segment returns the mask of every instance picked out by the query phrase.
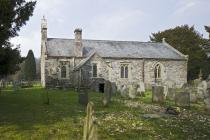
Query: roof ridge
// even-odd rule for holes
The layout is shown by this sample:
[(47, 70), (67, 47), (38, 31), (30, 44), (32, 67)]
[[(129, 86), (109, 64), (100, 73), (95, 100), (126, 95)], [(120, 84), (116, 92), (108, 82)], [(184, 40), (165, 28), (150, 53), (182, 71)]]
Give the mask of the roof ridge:
[[(139, 41), (133, 40), (135, 41), (129, 40), (107, 40), (93, 39), (81, 39), (84, 41), (93, 41), (108, 42), (129, 42), (144, 43), (148, 43), (157, 44), (161, 44), (161, 42), (153, 42), (147, 41), (149, 42), (143, 41)], [(67, 38), (46, 38), (49, 39), (54, 39), (69, 40), (73, 40), (75, 39)]]

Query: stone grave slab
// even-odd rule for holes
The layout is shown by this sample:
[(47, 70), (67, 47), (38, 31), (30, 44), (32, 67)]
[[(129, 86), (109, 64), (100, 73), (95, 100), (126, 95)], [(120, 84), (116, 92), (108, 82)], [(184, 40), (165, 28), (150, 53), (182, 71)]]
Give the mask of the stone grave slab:
[(152, 89), (152, 102), (161, 103), (165, 102), (164, 101), (164, 87), (160, 86), (153, 86)]
[(188, 92), (178, 92), (180, 93), (176, 93), (175, 100), (175, 104), (182, 107), (190, 107), (190, 93)]

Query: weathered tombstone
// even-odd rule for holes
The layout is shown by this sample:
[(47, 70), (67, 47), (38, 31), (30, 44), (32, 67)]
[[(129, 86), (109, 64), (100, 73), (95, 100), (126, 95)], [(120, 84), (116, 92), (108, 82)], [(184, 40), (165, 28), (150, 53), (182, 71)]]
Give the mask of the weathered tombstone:
[(78, 90), (78, 100), (79, 104), (86, 106), (88, 103), (88, 92), (86, 88), (82, 87), (81, 86)]
[(137, 92), (137, 84), (133, 84), (129, 86), (129, 95), (128, 93), (129, 97), (129, 98), (133, 99), (136, 98)]
[(160, 86), (153, 86), (152, 89), (152, 102), (163, 103), (164, 101), (164, 87)]
[(210, 111), (210, 74), (207, 80), (207, 91), (204, 97), (204, 101), (205, 109), (208, 111)]
[(6, 82), (3, 78), (2, 83), (2, 88), (6, 88)]
[(178, 92), (180, 93), (176, 93), (175, 98), (175, 103), (177, 106), (186, 107), (190, 107), (190, 93), (188, 92)]
[(197, 101), (197, 95), (196, 88), (194, 87), (192, 87), (188, 90), (190, 94), (190, 102), (192, 103), (196, 103)]
[(201, 79), (196, 79), (192, 81), (194, 82), (193, 83), (196, 88), (199, 84), (200, 82), (201, 84)]
[(94, 116), (93, 103), (91, 102), (89, 102), (87, 106), (87, 114), (84, 121), (83, 136), (83, 140), (98, 140), (97, 127), (96, 118)]
[(139, 86), (137, 89), (137, 95), (144, 96), (145, 90), (145, 86), (144, 82), (140, 81)]
[(169, 80), (165, 80), (168, 82), (166, 84), (168, 88), (175, 88), (176, 86), (175, 81), (174, 83), (171, 79), (167, 79)]
[(168, 93), (166, 97), (166, 98), (170, 100), (174, 100), (175, 99), (176, 89), (174, 88), (168, 88)]
[(117, 87), (115, 83), (113, 82), (112, 81), (111, 94), (112, 95), (116, 95), (117, 91)]
[(166, 97), (168, 93), (168, 86), (166, 85), (162, 86), (164, 87), (164, 96)]
[(205, 95), (207, 91), (207, 85), (206, 81), (203, 81), (199, 83), (197, 87), (197, 95), (198, 99), (202, 99), (203, 100)]
[(126, 97), (128, 92), (128, 90), (126, 86), (127, 85), (122, 85), (122, 87), (120, 91), (120, 93), (122, 97)]
[(204, 108), (209, 111), (210, 111), (210, 98), (208, 97), (209, 98), (205, 98), (204, 101)]
[(112, 86), (110, 81), (106, 81), (105, 83), (104, 90), (103, 101), (103, 105), (106, 106), (107, 106), (111, 99), (111, 91), (112, 89), (111, 88)]
[(13, 83), (13, 91), (16, 92), (17, 90), (17, 85), (16, 81), (13, 81), (12, 85)]

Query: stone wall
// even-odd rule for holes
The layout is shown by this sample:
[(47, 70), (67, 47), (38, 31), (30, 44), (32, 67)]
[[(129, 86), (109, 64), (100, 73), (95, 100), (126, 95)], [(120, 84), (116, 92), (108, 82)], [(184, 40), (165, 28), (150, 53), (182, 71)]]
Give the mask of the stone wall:
[[(73, 85), (72, 80), (71, 81), (73, 74), (72, 76), (73, 63), (73, 59), (62, 59), (50, 58), (49, 60), (49, 58), (45, 60), (45, 81), (46, 87), (57, 86), (69, 86)], [(62, 66), (65, 65), (66, 67), (66, 78), (62, 78), (61, 75), (61, 66)]]
[(147, 86), (145, 87), (150, 88), (150, 85), (155, 83), (155, 77), (154, 73), (155, 67), (158, 63), (159, 64), (161, 65), (161, 78), (162, 84), (167, 84), (177, 86), (175, 87), (179, 88), (185, 83), (187, 83), (187, 61), (183, 61), (169, 60), (158, 60), (160, 61), (154, 60), (146, 60), (145, 63), (144, 74), (145, 72), (145, 79), (144, 81)]
[[(97, 87), (100, 82), (104, 81), (100, 79), (108, 80), (116, 84), (119, 91), (122, 85), (128, 85), (134, 83), (140, 84), (140, 80), (144, 82), (147, 88), (151, 88), (151, 85), (155, 83), (154, 69), (158, 63), (161, 67), (161, 82), (164, 84), (172, 84), (179, 88), (185, 83), (187, 82), (187, 61), (166, 60), (146, 59), (120, 59), (102, 58), (96, 54), (91, 58), (91, 59), (87, 61), (83, 67), (81, 68), (83, 72), (83, 79), (86, 79), (87, 83), (91, 84), (91, 82), (96, 85), (93, 88), (97, 90)], [(78, 77), (79, 73), (73, 73), (72, 71), (74, 66), (76, 66), (81, 60), (81, 58), (73, 59), (74, 58), (68, 59), (46, 59), (45, 65), (46, 83), (52, 83), (52, 78), (57, 79), (60, 81), (73, 82), (72, 85), (76, 86), (75, 82), (78, 83)], [(67, 71), (68, 71), (67, 78), (63, 79), (60, 76), (60, 72), (61, 62), (65, 62), (68, 68)], [(121, 78), (121, 68), (120, 70), (122, 64), (128, 64), (128, 78)], [(97, 77), (92, 78), (92, 63), (97, 63)]]

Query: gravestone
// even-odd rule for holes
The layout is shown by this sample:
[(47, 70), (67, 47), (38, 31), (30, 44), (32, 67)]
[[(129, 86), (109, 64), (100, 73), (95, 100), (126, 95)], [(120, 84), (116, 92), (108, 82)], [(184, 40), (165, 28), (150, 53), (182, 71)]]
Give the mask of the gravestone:
[(13, 91), (16, 92), (17, 90), (17, 86), (18, 86), (16, 81), (13, 81), (12, 83), (13, 87)]
[(175, 103), (177, 106), (186, 107), (190, 107), (190, 93), (188, 92), (178, 92), (180, 93), (176, 93), (175, 99)]
[(207, 81), (207, 90), (206, 94), (209, 95), (210, 95), (210, 75)]
[(204, 101), (204, 108), (209, 111), (210, 111), (210, 98), (205, 98)]
[(164, 87), (160, 86), (153, 86), (152, 89), (152, 102), (163, 103), (164, 101)]
[(136, 98), (137, 92), (137, 84), (133, 84), (129, 86), (129, 98), (133, 99)]
[(104, 90), (103, 101), (103, 105), (106, 106), (107, 106), (111, 99), (111, 97), (112, 87), (111, 89), (112, 85), (110, 81), (106, 81), (105, 83)]
[(176, 83), (174, 82), (172, 81), (174, 80), (165, 80), (167, 81), (166, 86), (167, 84), (168, 88), (175, 88), (176, 87)]
[(120, 93), (122, 97), (126, 97), (128, 92), (128, 90), (126, 86), (127, 85), (122, 85), (122, 87), (120, 91)]
[(206, 109), (208, 111), (210, 111), (210, 74), (207, 80), (207, 91), (204, 97), (205, 110)]
[(166, 97), (168, 93), (168, 86), (166, 85), (162, 86), (164, 87), (164, 96)]
[(78, 89), (78, 93), (79, 99), (78, 97), (79, 101), (78, 100), (79, 104), (86, 106), (88, 103), (88, 92), (86, 88), (81, 87)]
[(92, 102), (89, 102), (87, 106), (86, 113), (87, 111), (87, 114), (84, 121), (83, 136), (83, 140), (98, 140), (97, 125), (96, 119), (94, 115), (94, 113), (93, 106), (94, 106)]
[(117, 87), (115, 83), (113, 82), (112, 81), (111, 94), (112, 95), (116, 95), (117, 91)]
[(196, 103), (197, 101), (197, 92), (195, 87), (192, 87), (188, 90), (190, 94), (190, 102), (192, 103)]
[(203, 100), (205, 95), (207, 91), (207, 82), (205, 81), (200, 81), (202, 82), (198, 83), (197, 90), (197, 95), (198, 99), (202, 99)]
[(140, 81), (139, 85), (137, 89), (137, 95), (144, 96), (145, 90), (145, 86), (144, 82)]
[(176, 89), (174, 88), (168, 88), (168, 93), (166, 97), (166, 98), (170, 100), (174, 100), (175, 99)]

